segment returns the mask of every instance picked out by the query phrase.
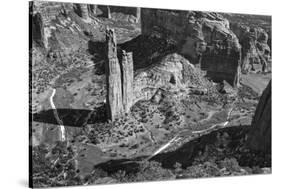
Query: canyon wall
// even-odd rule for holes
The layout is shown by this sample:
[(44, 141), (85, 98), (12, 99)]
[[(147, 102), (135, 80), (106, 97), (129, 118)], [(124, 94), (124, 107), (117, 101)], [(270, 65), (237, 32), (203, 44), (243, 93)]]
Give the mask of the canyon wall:
[(265, 30), (260, 27), (251, 27), (244, 25), (235, 23), (230, 26), (233, 31), (237, 36), (242, 46), (242, 70), (245, 74), (246, 73), (250, 71), (264, 71), (262, 72), (268, 71), (268, 63), (271, 62), (271, 43), (269, 40), (269, 36)]
[(155, 31), (163, 33), (175, 40), (178, 46), (178, 52), (186, 57), (194, 64), (199, 64), (202, 70), (207, 71), (207, 75), (213, 80), (217, 81), (221, 81), (225, 80), (234, 86), (238, 85), (241, 60), (241, 47), (237, 37), (230, 29), (228, 20), (224, 18), (218, 13), (189, 11), (147, 9), (141, 9), (142, 27), (142, 33), (145, 35), (152, 35)]

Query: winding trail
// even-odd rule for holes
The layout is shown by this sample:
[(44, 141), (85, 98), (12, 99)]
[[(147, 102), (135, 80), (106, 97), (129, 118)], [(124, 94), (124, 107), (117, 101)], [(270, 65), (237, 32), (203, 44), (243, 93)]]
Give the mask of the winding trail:
[(53, 89), (53, 91), (49, 99), (50, 103), (54, 113), (54, 115), (60, 127), (61, 137), (61, 141), (65, 141), (66, 139), (66, 133), (65, 128), (63, 124), (63, 122), (59, 117), (57, 110), (53, 101), (53, 98), (56, 92), (56, 89)]

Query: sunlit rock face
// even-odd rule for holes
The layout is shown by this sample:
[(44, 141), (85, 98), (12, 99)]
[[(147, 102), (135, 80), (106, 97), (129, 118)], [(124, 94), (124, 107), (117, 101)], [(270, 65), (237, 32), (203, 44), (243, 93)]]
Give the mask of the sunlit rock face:
[(119, 117), (123, 114), (122, 88), (121, 79), (121, 71), (119, 63), (117, 56), (117, 48), (116, 37), (113, 29), (107, 29), (106, 33), (107, 55), (107, 59), (105, 67), (107, 87), (107, 99), (106, 97), (107, 114), (109, 119), (113, 120)]
[(122, 71), (122, 86), (123, 102), (124, 110), (127, 114), (129, 112), (132, 105), (133, 95), (133, 90), (132, 92), (133, 86), (134, 75), (133, 66), (133, 54), (131, 53), (127, 53), (126, 51), (122, 51), (122, 67), (121, 65)]
[(203, 80), (203, 77), (198, 69), (186, 59), (182, 56), (176, 53), (174, 53), (165, 56), (157, 63), (147, 68), (140, 70), (135, 74), (134, 83), (134, 102), (137, 102), (139, 100), (150, 100), (159, 89), (180, 90), (186, 89), (191, 86), (195, 86), (199, 88), (204, 86), (205, 84)]
[(114, 29), (106, 29), (106, 43), (107, 59), (105, 67), (107, 94), (106, 103), (108, 119), (113, 120), (119, 118), (130, 111), (130, 109), (133, 104), (133, 84), (134, 80), (133, 61), (133, 55), (131, 52), (127, 52), (123, 50), (122, 53), (121, 60), (118, 59), (117, 52), (117, 44)]
[(250, 71), (257, 71), (256, 65), (261, 65), (261, 70), (259, 71), (267, 71), (267, 65), (269, 62), (271, 58), (271, 51), (270, 47), (268, 43), (269, 36), (265, 30), (259, 27), (251, 27), (243, 25), (235, 24), (234, 24), (230, 27), (237, 36), (242, 46), (242, 71), (246, 73)]
[(187, 11), (189, 12), (165, 10), (157, 11), (150, 9), (142, 9), (142, 30), (143, 34), (151, 34), (154, 30), (158, 30), (171, 36), (178, 43), (178, 52), (188, 58), (189, 61), (194, 64), (201, 64), (201, 69), (207, 71), (209, 76), (212, 80), (219, 81), (226, 80), (234, 86), (236, 86), (239, 80), (239, 76), (241, 61), (241, 47), (237, 37), (230, 29), (228, 20), (217, 13), (205, 13), (193, 11)]
[(252, 123), (252, 128), (249, 134), (248, 140), (248, 144), (251, 149), (267, 153), (271, 153), (271, 115), (272, 117), (271, 111), (271, 107), (272, 99), (271, 101), (272, 96), (271, 89), (271, 80), (268, 85), (264, 91), (261, 97), (256, 110)]

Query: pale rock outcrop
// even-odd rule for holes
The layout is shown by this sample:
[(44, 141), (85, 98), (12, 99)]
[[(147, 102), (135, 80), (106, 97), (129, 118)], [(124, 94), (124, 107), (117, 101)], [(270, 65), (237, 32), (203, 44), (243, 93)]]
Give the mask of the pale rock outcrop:
[(110, 19), (112, 18), (111, 13), (110, 6), (107, 6), (107, 18)]
[(133, 57), (132, 53), (127, 53), (126, 51), (122, 51), (122, 80), (123, 102), (124, 110), (127, 114), (129, 112), (131, 105), (132, 107), (133, 93), (133, 83), (134, 79), (133, 64)]
[(81, 15), (84, 21), (86, 22), (90, 22), (90, 20), (91, 20), (89, 16), (88, 5), (86, 4), (79, 4), (81, 12)]
[(195, 87), (199, 89), (197, 90), (203, 89), (206, 85), (203, 76), (199, 70), (187, 60), (183, 57), (177, 53), (173, 53), (165, 56), (159, 62), (137, 72), (134, 79), (134, 103), (140, 100), (151, 100), (156, 102), (160, 102), (158, 98), (161, 92), (166, 89), (173, 90), (188, 90), (189, 87)]
[(117, 46), (116, 37), (113, 29), (106, 29), (107, 57), (106, 66), (107, 89), (107, 94), (106, 105), (107, 109), (108, 119), (113, 120), (117, 119), (124, 115), (124, 114), (129, 112), (131, 107), (133, 104), (133, 87), (134, 81), (133, 58), (133, 54), (130, 52), (122, 51), (122, 59), (120, 64), (119, 62), (117, 52)]
[(139, 23), (141, 18), (141, 9), (142, 8), (138, 7), (136, 9), (136, 22)]

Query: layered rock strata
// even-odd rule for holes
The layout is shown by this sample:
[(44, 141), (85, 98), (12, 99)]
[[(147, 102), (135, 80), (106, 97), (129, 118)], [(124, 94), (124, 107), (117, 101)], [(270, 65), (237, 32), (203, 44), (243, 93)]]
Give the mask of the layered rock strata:
[(178, 11), (164, 10), (142, 9), (141, 13), (142, 21), (142, 31), (144, 35), (150, 35), (156, 30), (166, 34), (167, 36), (171, 36), (177, 43), (178, 48), (178, 52), (188, 58), (192, 63), (201, 65), (202, 70), (206, 70), (211, 80), (221, 81), (226, 80), (235, 86), (238, 84), (241, 61), (241, 47), (237, 37), (230, 29), (228, 20), (224, 18), (219, 14), (215, 13), (207, 13), (192, 11)]
[[(237, 36), (242, 46), (242, 71), (246, 73), (250, 71), (263, 71), (263, 72), (268, 70), (268, 63), (270, 62), (271, 58), (271, 50), (269, 44), (268, 46), (268, 41), (269, 37), (266, 31), (263, 29), (259, 27), (250, 27), (243, 25), (235, 24), (230, 27)], [(260, 65), (260, 70), (259, 68), (258, 70), (256, 65)]]

